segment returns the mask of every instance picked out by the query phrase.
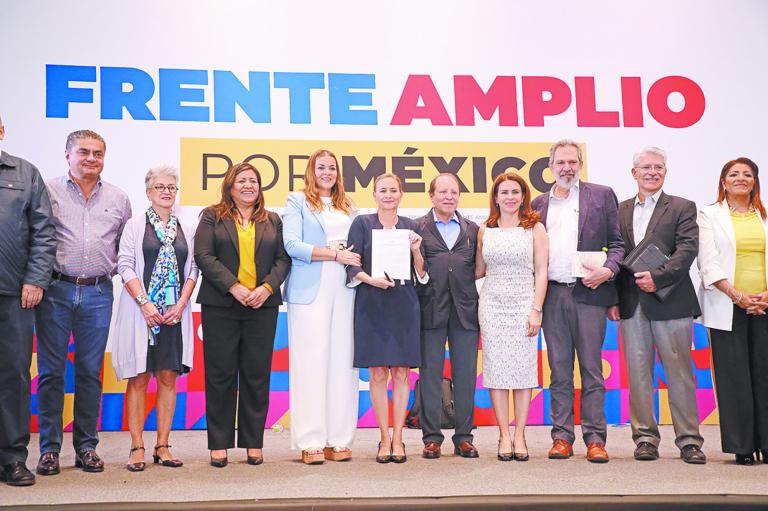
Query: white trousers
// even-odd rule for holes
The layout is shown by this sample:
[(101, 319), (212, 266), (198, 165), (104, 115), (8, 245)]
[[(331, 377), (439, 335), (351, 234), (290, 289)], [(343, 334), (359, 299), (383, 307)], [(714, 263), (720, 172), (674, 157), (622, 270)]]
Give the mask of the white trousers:
[(313, 447), (350, 447), (353, 441), (357, 423), (359, 388), (358, 370), (353, 367), (353, 325), (355, 290), (345, 287), (346, 273), (342, 265), (331, 261), (322, 263), (321, 280), (317, 296), (311, 304), (288, 304), (289, 350), (290, 414), (291, 448), (301, 450)]

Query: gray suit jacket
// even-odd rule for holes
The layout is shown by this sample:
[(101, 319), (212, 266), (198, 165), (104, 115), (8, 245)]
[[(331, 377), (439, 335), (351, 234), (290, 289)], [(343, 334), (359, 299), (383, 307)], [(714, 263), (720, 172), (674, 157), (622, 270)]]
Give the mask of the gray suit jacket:
[[(651, 320), (665, 320), (699, 316), (701, 313), (694, 287), (689, 274), (689, 269), (698, 253), (698, 230), (696, 205), (691, 201), (678, 197), (668, 195), (662, 192), (646, 229), (646, 236), (652, 234), (672, 251), (670, 259), (664, 266), (650, 273), (658, 289), (676, 283), (677, 286), (664, 302), (660, 302), (650, 294), (642, 291), (637, 287), (633, 274), (624, 268), (617, 279), (621, 319), (631, 318), (640, 302), (645, 316)], [(625, 241), (627, 253), (631, 252), (636, 246), (633, 229), (634, 197), (619, 204), (619, 217), (621, 234)]]
[(448, 324), (451, 312), (451, 303), (455, 307), (459, 321), (465, 330), (479, 330), (478, 317), (478, 295), (474, 278), (478, 225), (456, 213), (460, 224), (460, 233), (453, 247), (447, 247), (434, 222), (432, 209), (424, 216), (416, 219), (418, 226), (418, 234), (422, 236), (422, 252), (429, 277), (427, 284), (418, 286), (417, 291), (419, 296), (423, 329), (443, 328)]
[[(607, 248), (607, 259), (604, 265), (613, 271), (615, 276), (619, 274), (619, 263), (623, 260), (625, 251), (618, 223), (618, 201), (611, 187), (590, 183), (580, 182), (579, 189), (578, 251), (600, 251)], [(581, 279), (578, 279), (572, 294), (575, 301), (591, 305), (608, 306), (614, 305), (619, 301), (614, 281), (607, 281), (594, 290), (588, 288), (582, 284)], [(540, 213), (542, 222), (546, 227), (546, 222), (549, 203), (549, 192), (536, 197), (532, 202), (532, 208)]]

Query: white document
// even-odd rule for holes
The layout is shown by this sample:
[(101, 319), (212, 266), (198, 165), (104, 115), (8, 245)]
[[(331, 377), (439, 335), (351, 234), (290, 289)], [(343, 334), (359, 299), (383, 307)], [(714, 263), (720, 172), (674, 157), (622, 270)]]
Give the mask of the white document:
[(572, 275), (577, 278), (583, 278), (589, 275), (592, 271), (584, 267), (585, 264), (591, 267), (596, 267), (603, 266), (607, 258), (606, 252), (602, 251), (577, 251), (572, 263)]
[(372, 277), (385, 277), (384, 272), (393, 280), (411, 280), (410, 244), (409, 235), (411, 230), (399, 229), (372, 229)]

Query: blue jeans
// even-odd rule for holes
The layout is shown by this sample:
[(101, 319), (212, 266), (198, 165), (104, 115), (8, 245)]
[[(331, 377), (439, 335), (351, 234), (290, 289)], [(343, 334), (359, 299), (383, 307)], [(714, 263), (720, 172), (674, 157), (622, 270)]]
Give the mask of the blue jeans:
[(112, 312), (113, 290), (111, 281), (101, 282), (94, 286), (85, 286), (54, 280), (46, 292), (43, 300), (36, 310), (37, 358), (39, 376), (37, 392), (38, 421), (40, 436), (40, 452), (60, 452), (62, 442), (64, 394), (64, 380), (70, 336), (74, 338), (75, 393), (74, 410), (73, 444), (76, 452), (95, 448), (98, 443), (97, 425), (100, 414), (102, 383), (100, 378)]

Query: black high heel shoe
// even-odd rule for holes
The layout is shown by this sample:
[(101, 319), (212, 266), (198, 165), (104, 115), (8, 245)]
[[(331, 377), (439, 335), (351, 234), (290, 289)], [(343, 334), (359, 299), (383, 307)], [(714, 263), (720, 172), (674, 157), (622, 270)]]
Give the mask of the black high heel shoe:
[(525, 462), (529, 460), (530, 456), (527, 450), (527, 444), (526, 447), (526, 453), (524, 454), (515, 452), (514, 447), (514, 443), (513, 446), (513, 450), (512, 455), (515, 461)]
[(171, 445), (157, 445), (154, 447), (153, 460), (155, 464), (160, 464), (166, 467), (177, 468), (183, 466), (183, 462), (177, 458), (167, 459), (163, 459), (157, 454), (158, 449), (163, 448), (170, 449)]
[(502, 453), (500, 450), (500, 445), (501, 441), (500, 439), (498, 443), (497, 454), (497, 458), (499, 461), (508, 462), (513, 460), (514, 458), (514, 451), (507, 453)]
[(754, 465), (755, 461), (754, 455), (751, 453), (747, 454), (735, 454), (735, 460), (737, 464), (742, 465)]
[(761, 453), (759, 455), (762, 459), (762, 463), (767, 464), (768, 464), (768, 450), (762, 450), (762, 449), (757, 452)]
[[(139, 472), (144, 471), (146, 467), (146, 463), (142, 461), (143, 462), (131, 463), (127, 463), (126, 467), (128, 471), (135, 472)], [(145, 452), (145, 448), (142, 446), (138, 446), (130, 449), (129, 454), (129, 459), (133, 452), (140, 450)]]
[(375, 459), (377, 463), (379, 463), (383, 464), (388, 463), (392, 461), (391, 446), (390, 447), (390, 453), (387, 455), (379, 455), (378, 453), (380, 452), (381, 448), (381, 441), (380, 443), (379, 441), (378, 446), (377, 454)]
[(405, 452), (405, 446), (404, 442), (402, 443), (403, 449), (403, 454), (401, 455), (396, 455), (392, 454), (390, 457), (392, 462), (400, 464), (401, 463), (405, 463), (407, 460), (407, 456)]
[(210, 465), (217, 468), (221, 468), (226, 467), (228, 463), (228, 459), (226, 455), (222, 458), (214, 458), (212, 454), (211, 453), (210, 460)]

